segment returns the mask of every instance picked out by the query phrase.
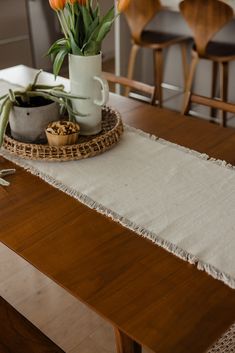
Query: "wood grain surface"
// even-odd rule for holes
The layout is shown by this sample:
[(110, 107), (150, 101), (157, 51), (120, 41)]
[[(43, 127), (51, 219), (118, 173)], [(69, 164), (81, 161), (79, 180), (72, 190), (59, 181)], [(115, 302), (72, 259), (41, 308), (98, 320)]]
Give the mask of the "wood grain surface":
[[(7, 179), (12, 182), (10, 188), (0, 188), (0, 240), (9, 247), (26, 259), (33, 265), (105, 318), (129, 337), (158, 353), (202, 353), (235, 321), (235, 293), (232, 289), (164, 250), (82, 204), (16, 166), (17, 173)], [(119, 109), (125, 122), (133, 126), (171, 141), (235, 164), (235, 132), (197, 119), (184, 117), (179, 114), (113, 95), (109, 104)], [(0, 169), (12, 167), (12, 163), (0, 158)]]

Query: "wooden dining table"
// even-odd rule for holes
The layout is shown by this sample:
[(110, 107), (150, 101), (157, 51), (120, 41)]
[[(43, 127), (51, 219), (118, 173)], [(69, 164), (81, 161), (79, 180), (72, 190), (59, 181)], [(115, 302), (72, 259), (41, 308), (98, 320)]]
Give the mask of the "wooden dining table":
[[(112, 324), (116, 334), (117, 353), (140, 353), (142, 345), (158, 353), (203, 353), (235, 322), (235, 291), (220, 281), (199, 270), (194, 266), (182, 260), (103, 215), (91, 209), (4, 158), (0, 156), (0, 169), (16, 167), (16, 174), (7, 178), (12, 184), (8, 187), (0, 187), (0, 241), (93, 310)], [(170, 141), (223, 160), (235, 165), (235, 130), (231, 128), (223, 128), (197, 118), (189, 118), (172, 111), (155, 107), (111, 93), (109, 104), (120, 112), (125, 123)], [(35, 70), (22, 66), (12, 68), (0, 71), (0, 79), (23, 85), (34, 77)], [(54, 77), (50, 74), (43, 73), (42, 82), (52, 82)], [(68, 80), (60, 78), (58, 80), (68, 86)], [(69, 168), (69, 162), (64, 162), (65, 168)]]

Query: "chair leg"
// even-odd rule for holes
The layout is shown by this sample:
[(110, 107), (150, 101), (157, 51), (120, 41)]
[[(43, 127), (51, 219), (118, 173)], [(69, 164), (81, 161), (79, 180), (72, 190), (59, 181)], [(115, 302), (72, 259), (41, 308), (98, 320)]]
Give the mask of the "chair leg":
[(190, 100), (192, 87), (195, 73), (199, 58), (198, 54), (195, 52), (193, 52), (193, 54), (190, 67), (189, 69), (188, 78), (186, 83), (186, 87), (184, 95), (184, 99), (182, 111), (182, 114), (187, 115), (189, 111), (190, 107)]
[[(131, 50), (129, 60), (128, 67), (128, 71), (127, 75), (128, 79), (133, 79), (134, 68), (135, 66), (136, 57), (140, 47), (136, 44), (133, 44)], [(130, 92), (130, 87), (126, 87), (124, 95), (125, 95), (127, 98)]]
[(155, 81), (155, 91), (154, 98), (155, 102), (157, 98), (158, 101), (158, 106), (161, 107), (162, 107), (162, 87), (161, 87), (163, 79), (163, 50), (161, 49), (157, 49), (159, 50), (154, 50), (154, 63)]
[(186, 88), (186, 87), (188, 75), (188, 69), (189, 71), (187, 56), (187, 49), (188, 47), (186, 43), (182, 43), (181, 45), (180, 43), (181, 49), (182, 62), (183, 74), (184, 80), (184, 84), (183, 88), (185, 92)]
[[(211, 97), (212, 99), (216, 97), (217, 80), (218, 68), (218, 63), (214, 61), (212, 63), (212, 80), (211, 93)], [(216, 111), (218, 111), (214, 108), (211, 108), (211, 110), (210, 114), (211, 118), (210, 121), (213, 122), (214, 122), (214, 118), (216, 117)]]
[[(228, 62), (222, 62), (221, 65), (221, 77), (220, 81), (221, 87), (220, 85), (221, 95), (221, 99), (226, 102), (227, 101), (228, 87)], [(222, 119), (221, 124), (224, 128), (225, 127), (227, 126), (227, 112), (223, 111), (222, 112)]]

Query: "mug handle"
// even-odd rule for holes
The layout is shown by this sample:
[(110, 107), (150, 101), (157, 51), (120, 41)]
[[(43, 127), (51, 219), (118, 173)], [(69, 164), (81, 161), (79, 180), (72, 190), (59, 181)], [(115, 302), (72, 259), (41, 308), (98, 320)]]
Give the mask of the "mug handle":
[(101, 91), (102, 97), (99, 101), (99, 99), (95, 99), (94, 102), (95, 105), (101, 106), (105, 105), (108, 101), (109, 97), (109, 88), (107, 80), (99, 77), (97, 76), (92, 77), (101, 84)]

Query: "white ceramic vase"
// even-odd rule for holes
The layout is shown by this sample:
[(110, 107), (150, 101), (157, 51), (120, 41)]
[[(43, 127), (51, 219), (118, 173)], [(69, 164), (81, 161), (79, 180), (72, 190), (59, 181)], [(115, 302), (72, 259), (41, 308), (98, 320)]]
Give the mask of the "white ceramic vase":
[(102, 61), (101, 54), (90, 56), (81, 56), (69, 54), (69, 72), (71, 93), (79, 96), (90, 97), (85, 100), (72, 99), (73, 110), (80, 113), (76, 115), (76, 120), (80, 127), (80, 133), (83, 135), (91, 135), (99, 133), (101, 130), (102, 110), (102, 106), (107, 103), (109, 95), (109, 89), (107, 81), (101, 77), (102, 69)]

